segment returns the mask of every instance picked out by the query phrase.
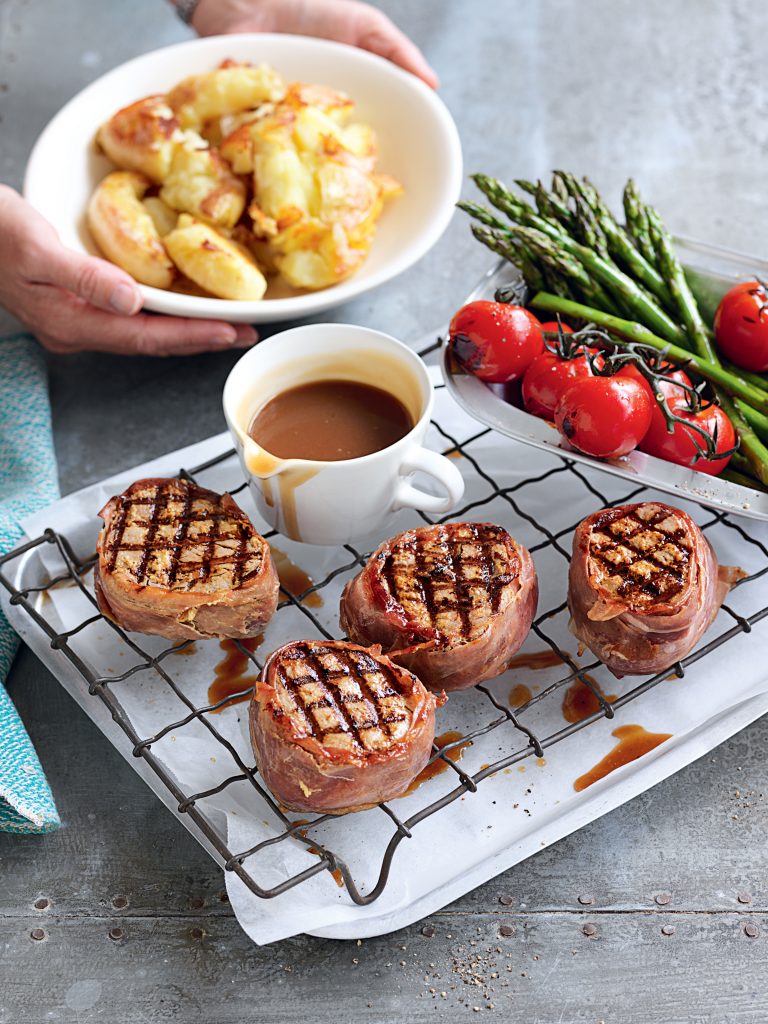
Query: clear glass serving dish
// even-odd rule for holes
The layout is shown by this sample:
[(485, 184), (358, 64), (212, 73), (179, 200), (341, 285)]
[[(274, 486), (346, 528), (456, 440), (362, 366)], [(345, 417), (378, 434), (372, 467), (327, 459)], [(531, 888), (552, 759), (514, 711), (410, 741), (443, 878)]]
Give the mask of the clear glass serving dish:
[[(768, 493), (763, 492), (664, 461), (638, 451), (620, 459), (600, 460), (574, 450), (564, 442), (552, 424), (506, 402), (488, 386), (473, 376), (455, 371), (446, 345), (443, 354), (443, 373), (446, 385), (452, 396), (465, 411), (482, 423), (500, 433), (546, 451), (557, 451), (578, 463), (584, 463), (602, 471), (723, 511), (755, 519), (768, 520)], [(706, 319), (711, 322), (721, 297), (739, 280), (759, 278), (768, 281), (768, 264), (767, 260), (678, 236), (676, 246), (695, 296)], [(497, 287), (514, 280), (517, 271), (507, 263), (498, 262), (479, 283), (467, 300), (491, 298)]]

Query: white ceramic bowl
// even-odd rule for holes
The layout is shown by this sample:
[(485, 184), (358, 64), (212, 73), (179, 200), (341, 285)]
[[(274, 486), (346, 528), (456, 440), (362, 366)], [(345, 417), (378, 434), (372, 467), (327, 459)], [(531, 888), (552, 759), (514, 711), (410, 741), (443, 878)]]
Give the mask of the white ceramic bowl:
[(373, 125), (380, 146), (379, 168), (402, 181), (406, 193), (386, 205), (370, 255), (360, 270), (345, 282), (317, 292), (251, 302), (196, 297), (142, 286), (147, 309), (170, 314), (257, 323), (297, 318), (327, 310), (365, 292), (405, 271), (431, 248), (448, 225), (461, 188), (462, 164), (460, 141), (452, 117), (438, 96), (418, 79), (381, 58), (350, 46), (307, 37), (265, 34), (241, 34), (193, 40), (150, 52), (110, 71), (75, 96), (44, 129), (30, 156), (24, 184), (24, 196), (54, 225), (65, 244), (80, 251), (98, 253), (85, 226), (85, 208), (96, 183), (113, 167), (108, 160), (95, 151), (93, 140), (97, 127), (118, 109), (146, 95), (166, 91), (188, 74), (210, 70), (226, 57), (271, 65), (287, 79), (326, 84), (349, 94), (356, 103), (355, 116)]

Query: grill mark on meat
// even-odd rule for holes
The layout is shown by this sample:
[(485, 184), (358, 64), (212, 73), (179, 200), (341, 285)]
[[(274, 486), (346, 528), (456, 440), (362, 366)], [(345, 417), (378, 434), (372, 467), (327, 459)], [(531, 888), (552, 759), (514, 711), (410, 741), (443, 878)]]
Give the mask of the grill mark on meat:
[[(261, 573), (263, 551), (248, 548), (252, 536), (246, 524), (238, 520), (232, 513), (221, 508), (223, 497), (176, 479), (158, 484), (153, 493), (136, 496), (121, 494), (113, 523), (109, 529), (105, 543), (106, 571), (115, 572), (120, 554), (139, 553), (136, 566), (127, 565), (126, 569), (139, 585), (150, 585), (146, 578), (151, 574), (160, 584), (173, 589), (193, 589), (196, 581), (206, 582), (214, 570), (231, 567), (230, 588), (237, 589)], [(215, 555), (217, 544), (237, 541), (234, 553)], [(144, 530), (144, 536), (138, 541), (125, 541), (124, 536), (129, 529)], [(190, 527), (196, 523), (212, 525), (210, 530), (190, 537)], [(172, 538), (157, 537), (159, 529), (173, 525), (177, 528)], [(133, 519), (130, 512), (137, 507), (149, 510), (148, 518)], [(168, 564), (162, 570), (158, 558), (161, 552), (169, 552)], [(203, 549), (199, 559), (183, 558), (184, 554), (190, 554), (196, 549)], [(171, 503), (183, 505), (178, 515), (170, 511)], [(194, 511), (195, 500), (203, 501), (206, 507)], [(233, 531), (223, 532), (223, 524), (231, 523)], [(257, 565), (246, 573), (245, 568), (254, 560)]]
[(143, 548), (135, 575), (138, 583), (142, 584), (146, 576), (152, 550), (151, 546), (154, 540), (158, 527), (157, 519), (163, 507), (168, 507), (163, 505), (165, 494), (165, 485), (161, 485), (156, 492), (155, 501), (150, 514), (150, 518)]
[[(618, 595), (631, 599), (633, 593), (639, 592), (649, 598), (662, 598), (668, 600), (683, 588), (689, 571), (690, 547), (684, 541), (687, 532), (681, 527), (671, 530), (661, 526), (670, 517), (678, 521), (667, 507), (660, 507), (646, 519), (639, 516), (635, 510), (620, 510), (618, 515), (609, 512), (595, 521), (590, 542), (590, 556), (607, 577), (618, 577), (621, 581), (617, 589)], [(648, 531), (659, 534), (663, 539), (653, 547), (639, 548), (633, 547), (632, 541)], [(614, 550), (619, 545), (628, 552), (630, 560), (619, 563), (606, 556), (605, 551)], [(593, 533), (607, 527), (614, 542), (608, 546), (599, 547)], [(637, 569), (640, 562), (649, 562), (656, 571), (647, 579), (642, 579)], [(660, 551), (671, 544), (677, 564), (669, 564), (669, 560), (660, 559)], [(627, 523), (628, 530), (616, 529), (620, 523)]]
[[(497, 572), (497, 560), (494, 554), (494, 546), (504, 542), (504, 532), (487, 526), (480, 528), (478, 524), (467, 523), (458, 525), (434, 527), (427, 535), (412, 535), (380, 557), (379, 570), (382, 581), (394, 602), (404, 609), (422, 630), (434, 631), (442, 639), (448, 637), (468, 640), (480, 630), (473, 621), (473, 613), (482, 613), (489, 607), (492, 613), (498, 612), (505, 586), (515, 579), (514, 572)], [(454, 628), (447, 630), (439, 622), (452, 612), (457, 620)], [(411, 553), (413, 567), (403, 564), (403, 554)], [(469, 579), (467, 570), (474, 567), (479, 574)], [(467, 554), (467, 547), (475, 548), (477, 555)]]
[(388, 684), (379, 696), (375, 693), (365, 678), (365, 672), (376, 672), (391, 678), (391, 673), (382, 665), (364, 656), (358, 659), (359, 652), (353, 652), (341, 649), (336, 652), (339, 658), (346, 666), (349, 675), (357, 681), (363, 696), (374, 709), (377, 718), (364, 727), (371, 728), (379, 724), (386, 724), (387, 730), (392, 737), (392, 730), (390, 726), (406, 720), (406, 715), (382, 715), (377, 702), (382, 698), (396, 697), (397, 691)]
[(125, 531), (128, 512), (130, 506), (129, 501), (125, 496), (121, 496), (120, 502), (115, 524), (111, 532), (113, 538), (107, 567), (110, 572), (114, 570), (116, 566), (118, 555), (121, 549), (121, 543)]
[(167, 574), (167, 581), (170, 586), (175, 582), (177, 575), (184, 543), (189, 527), (189, 516), (192, 504), (192, 499), (190, 491), (188, 489), (184, 499), (183, 511), (179, 519), (172, 550), (171, 561)]
[(198, 573), (198, 576), (201, 582), (206, 581), (210, 575), (215, 555), (216, 544), (220, 537), (220, 532), (221, 520), (217, 520), (214, 526), (214, 529), (208, 542), (204, 553), (202, 557), (202, 563)]
[[(334, 699), (334, 695), (331, 691), (329, 684), (332, 680), (331, 674), (327, 671), (314, 653), (308, 648), (306, 652), (306, 659), (314, 671), (316, 681), (323, 689), (325, 696), (324, 701), (318, 701), (310, 705), (304, 704), (305, 710), (315, 711), (319, 707), (326, 706), (331, 707), (337, 714), (337, 721), (341, 728), (331, 728), (323, 730), (319, 725), (313, 713), (311, 723), (320, 732), (323, 739), (330, 735), (340, 731), (348, 734), (356, 746), (362, 746), (353, 721), (346, 712), (343, 701)], [(303, 697), (299, 691), (302, 701)]]
[[(276, 667), (276, 677), (290, 698), (296, 713), (308, 733), (322, 744), (333, 735), (346, 735), (355, 750), (369, 751), (378, 748), (367, 741), (363, 733), (378, 728), (393, 742), (395, 726), (408, 720), (408, 715), (385, 710), (381, 702), (399, 696), (395, 675), (388, 667), (361, 652), (320, 645), (301, 644), (284, 653)], [(368, 711), (365, 720), (356, 720), (346, 706), (359, 705), (364, 702)], [(366, 673), (376, 673), (384, 678), (384, 684), (377, 693), (364, 677)], [(333, 713), (334, 725), (323, 726), (315, 713), (327, 708)], [(345, 693), (339, 688), (337, 680), (349, 679), (359, 689), (359, 693)], [(288, 675), (285, 662), (302, 662), (307, 670)], [(293, 709), (287, 713), (278, 701), (271, 704), (272, 713), (278, 718), (294, 713)], [(340, 668), (327, 668), (322, 661), (324, 656), (334, 657), (340, 664)], [(308, 699), (302, 689), (308, 685), (320, 691), (316, 699)]]

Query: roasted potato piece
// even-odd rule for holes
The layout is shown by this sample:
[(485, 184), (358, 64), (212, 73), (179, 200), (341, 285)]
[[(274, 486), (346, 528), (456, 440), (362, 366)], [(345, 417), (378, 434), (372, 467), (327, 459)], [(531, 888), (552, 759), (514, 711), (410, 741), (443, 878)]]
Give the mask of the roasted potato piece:
[(383, 206), (381, 190), (375, 180), (357, 167), (332, 160), (326, 160), (320, 163), (316, 174), (319, 190), (320, 216), (323, 221), (340, 224), (346, 232), (352, 244), (358, 246), (369, 244)]
[(162, 238), (175, 228), (178, 218), (177, 212), (168, 206), (157, 196), (151, 196), (143, 199), (142, 203), (144, 207), (149, 214), (160, 237)]
[(177, 267), (190, 279), (213, 295), (226, 299), (253, 301), (262, 299), (268, 283), (251, 256), (246, 250), (209, 225), (183, 213), (179, 218), (177, 226), (164, 240), (168, 251)]
[(314, 290), (327, 287), (340, 281), (352, 274), (363, 262), (367, 254), (367, 248), (353, 248), (341, 224), (326, 224), (316, 219), (305, 219), (280, 234), (270, 243), (276, 267), (285, 279), (294, 287)]
[(208, 148), (205, 141), (194, 135), (176, 148), (170, 171), (160, 192), (160, 198), (169, 206), (178, 211), (189, 213), (217, 226), (232, 227), (239, 219), (245, 206), (246, 188), (242, 180), (235, 175), (217, 150)]
[(350, 115), (354, 108), (354, 102), (345, 94), (323, 85), (299, 82), (295, 82), (288, 85), (283, 102), (287, 105), (297, 109), (309, 107), (319, 110), (330, 117), (338, 124), (343, 123)]
[(201, 129), (205, 123), (219, 117), (255, 107), (264, 102), (281, 100), (285, 93), (285, 86), (280, 74), (264, 64), (257, 67), (235, 64), (221, 67), (213, 71), (188, 77), (168, 93), (167, 99), (170, 106), (177, 114), (183, 128)]
[(161, 183), (169, 173), (176, 140), (179, 136), (180, 123), (164, 96), (154, 95), (140, 100), (120, 110), (99, 128), (96, 138), (97, 143), (106, 155), (120, 168), (141, 173), (157, 184)]
[(147, 177), (136, 172), (118, 171), (107, 175), (97, 187), (90, 201), (87, 212), (87, 222), (94, 239), (105, 256), (140, 282), (157, 288), (168, 289), (174, 280), (174, 267), (150, 215), (141, 201), (151, 182)]
[(221, 154), (231, 166), (233, 171), (238, 174), (249, 174), (253, 172), (253, 152), (252, 123), (248, 122), (240, 125), (223, 138), (220, 148)]

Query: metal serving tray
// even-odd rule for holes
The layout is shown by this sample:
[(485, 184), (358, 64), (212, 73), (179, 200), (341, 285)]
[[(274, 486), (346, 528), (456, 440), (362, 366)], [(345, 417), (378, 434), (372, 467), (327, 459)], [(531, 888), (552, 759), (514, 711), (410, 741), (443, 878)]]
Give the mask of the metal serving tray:
[[(694, 500), (705, 506), (755, 519), (768, 520), (768, 494), (674, 464), (637, 451), (621, 459), (599, 460), (574, 450), (560, 436), (552, 424), (506, 402), (488, 386), (470, 374), (455, 372), (447, 348), (443, 351), (443, 371), (446, 384), (452, 396), (465, 411), (482, 423), (500, 433), (543, 450), (567, 452), (569, 458), (637, 484), (643, 484), (684, 499)], [(691, 240), (677, 238), (676, 246), (705, 317), (710, 323), (720, 298), (738, 281), (748, 278), (768, 279), (768, 261)], [(497, 287), (515, 279), (516, 271), (507, 263), (501, 262), (488, 272), (468, 299), (491, 298)]]

